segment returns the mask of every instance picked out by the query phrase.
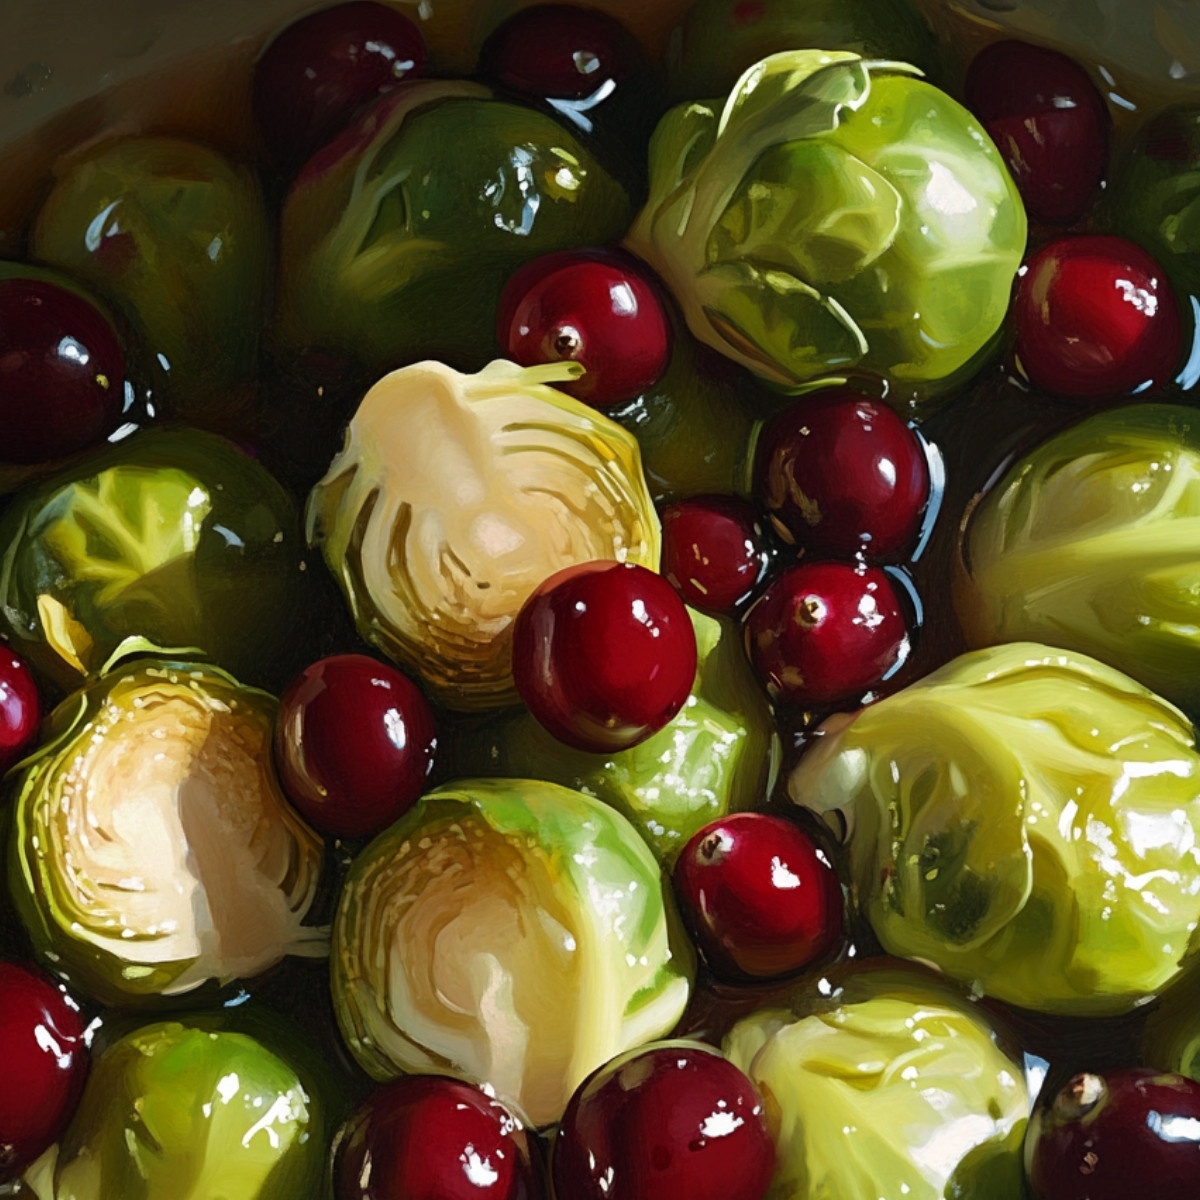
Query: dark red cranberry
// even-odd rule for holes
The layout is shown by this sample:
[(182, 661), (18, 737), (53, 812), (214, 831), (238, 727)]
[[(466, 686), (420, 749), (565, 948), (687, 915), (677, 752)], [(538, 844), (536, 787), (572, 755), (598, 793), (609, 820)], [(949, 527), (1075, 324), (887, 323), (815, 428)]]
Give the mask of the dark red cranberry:
[(579, 362), (587, 371), (579, 380), (559, 385), (562, 389), (600, 408), (634, 398), (653, 385), (667, 367), (671, 344), (670, 324), (649, 271), (630, 256), (603, 250), (562, 251), (533, 260), (518, 270), (506, 285), (498, 307), (497, 336), (508, 358), (524, 366), (563, 361)]
[(777, 577), (745, 616), (748, 653), (761, 681), (773, 699), (810, 706), (830, 705), (859, 699), (903, 661), (910, 646), (903, 606), (887, 573), (880, 569), (833, 562), (804, 564), (787, 569)]
[(521, 1123), (500, 1103), (475, 1086), (440, 1076), (407, 1076), (379, 1089), (350, 1118), (337, 1144), (334, 1171), (337, 1200), (541, 1200), (544, 1194), (540, 1162), (531, 1156), (529, 1143)]
[(294, 165), (341, 132), (365, 103), (426, 72), (427, 51), (417, 25), (396, 8), (369, 0), (356, 0), (316, 11), (284, 28), (267, 46), (254, 67), (253, 108), (269, 153), (279, 161)]
[(0, 463), (27, 464), (46, 462), (80, 450), (102, 439), (114, 426), (124, 406), (124, 353), (110, 322), (84, 297), (48, 281), (25, 278), (0, 279), (0, 436)]
[(522, 699), (539, 722), (559, 740), (578, 749), (602, 753), (626, 748), (644, 740), (670, 721), (688, 699), (698, 662), (694, 631), (684, 603), (665, 578), (641, 566), (604, 561), (569, 567), (551, 576), (530, 597), (520, 611), (514, 628), (513, 655), (514, 682)]
[(826, 856), (805, 832), (789, 820), (761, 813), (740, 813), (715, 821), (694, 834), (677, 860), (672, 875), (687, 926), (710, 967), (717, 973), (735, 980), (743, 976), (767, 978), (797, 972), (830, 952), (842, 931), (842, 898), (837, 876)]
[(1012, 309), (1018, 360), (1030, 380), (1042, 390), (1065, 397), (1091, 399), (1125, 396), (1150, 390), (1168, 381), (1182, 356), (1182, 324), (1175, 296), (1159, 264), (1132, 242), (1109, 235), (1060, 238), (1044, 246), (1022, 266)]
[(1026, 1159), (1029, 1181), (1038, 1200), (1175, 1200), (1200, 1195), (1200, 1084), (1186, 1077), (1142, 1068), (1130, 1068), (1099, 1074), (1084, 1073), (1076, 1076), (1059, 1092), (1048, 1109), (1037, 1109), (1026, 1134)]
[(973, 60), (964, 83), (967, 106), (980, 118), (1008, 165), (1031, 218), (1042, 222), (1068, 224), (1082, 216), (1096, 197), (1108, 165), (1110, 120), (1105, 100), (1082, 67), (1063, 53), (1018, 41), (1000, 41), (986, 48)]
[(690, 1042), (669, 1042), (643, 1047), (620, 1056), (585, 1080), (570, 1101), (559, 1128), (553, 1152), (553, 1176), (556, 1196), (567, 1200), (760, 1200), (769, 1186), (774, 1167), (774, 1149), (766, 1127), (761, 1101), (750, 1079), (713, 1048)]
[(38, 971), (10, 962), (0, 962), (0, 1077), (0, 1183), (15, 1177), (53, 1144), (63, 1132), (78, 1103), (87, 1072), (88, 1055), (80, 1013), (67, 1001), (65, 994)]
[(818, 554), (851, 557), (860, 553), (876, 559), (899, 555), (915, 542), (930, 495), (930, 471), (923, 445), (916, 433), (887, 405), (847, 391), (839, 390), (803, 398), (771, 419), (762, 431), (756, 453), (754, 490), (782, 538)]
[(696, 497), (667, 507), (662, 513), (662, 573), (688, 604), (697, 608), (718, 612), (728, 612), (747, 596), (762, 575), (766, 560), (761, 527), (753, 506), (737, 497), (715, 495)]
[(0, 645), (0, 774), (4, 773), (31, 748), (36, 737), (41, 716), (40, 701), (35, 681), (24, 659)]
[(305, 669), (281, 697), (275, 752), (283, 785), (292, 802), (315, 828), (341, 837), (375, 834), (401, 816), (417, 799), (432, 768), (436, 743), (434, 716), (426, 699), (413, 682), (393, 667), (363, 654), (345, 654), (322, 659)]

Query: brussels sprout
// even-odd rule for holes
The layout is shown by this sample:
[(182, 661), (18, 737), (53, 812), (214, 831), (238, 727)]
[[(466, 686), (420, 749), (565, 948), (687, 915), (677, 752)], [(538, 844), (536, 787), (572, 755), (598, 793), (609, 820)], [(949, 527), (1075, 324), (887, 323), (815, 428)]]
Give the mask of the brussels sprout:
[(316, 896), (323, 844), (292, 810), (276, 781), (271, 755), (275, 700), (213, 668), (161, 659), (134, 659), (121, 664), (60, 705), (50, 717), (47, 741), (15, 771), (8, 882), (18, 913), (42, 959), (102, 1002), (121, 1003), (191, 991), (209, 981), (251, 977), (293, 953), (317, 957), (327, 952), (326, 933), (303, 925)]
[(1021, 1144), (1031, 1102), (1019, 1067), (998, 1047), (994, 1033), (979, 1012), (939, 983), (898, 971), (873, 971), (850, 976), (830, 1001), (796, 1015), (786, 1010), (761, 1010), (737, 1024), (725, 1040), (725, 1052), (759, 1087), (777, 1152), (777, 1170), (764, 1200), (900, 1200), (1013, 1200), (1023, 1194)]
[(196, 647), (236, 673), (254, 676), (282, 647), (288, 637), (300, 579), (298, 518), (290, 498), (260, 465), (218, 436), (187, 430), (146, 430), (89, 457), (17, 497), (0, 524), (0, 629), (36, 667), (68, 688), (98, 671), (126, 637), (144, 637), (159, 645)]
[(558, 1120), (573, 1090), (590, 1072), (620, 1052), (670, 1032), (687, 1005), (695, 959), (678, 925), (655, 860), (631, 824), (602, 802), (561, 786), (540, 781), (475, 779), (436, 789), (362, 852), (350, 869), (335, 922), (331, 974), (339, 1025), (355, 1058), (377, 1080), (409, 1073), (451, 1073), (488, 1086), (532, 1124), (542, 1126)]
[(793, 390), (818, 379), (855, 370), (885, 375), (904, 385), (932, 389), (973, 366), (1000, 329), (1025, 244), (1026, 221), (1019, 195), (995, 147), (967, 111), (902, 64), (864, 61), (853, 53), (811, 50), (775, 54), (747, 69), (726, 101), (684, 103), (664, 116), (652, 141), (650, 200), (633, 225), (626, 244), (659, 271), (674, 293), (695, 336), (779, 386)]
[(31, 237), (32, 257), (75, 274), (124, 315), (139, 336), (154, 377), (161, 378), (174, 412), (188, 420), (212, 420), (238, 408), (246, 397), (237, 393), (254, 379), (273, 244), (266, 208), (252, 173), (201, 145), (175, 138), (141, 137), (100, 144), (60, 164), (53, 187), (37, 217)]
[(858, 898), (883, 946), (892, 954), (928, 961), (985, 994), (1038, 1011), (1081, 1015), (1122, 1013), (1145, 1001), (1178, 977), (1200, 917), (1200, 762), (1191, 725), (1179, 711), (1128, 677), (1088, 657), (1031, 643), (1016, 643), (963, 655), (915, 684), (853, 715), (833, 718), (788, 781), (796, 803), (834, 817), (848, 829), (850, 870)]
[(388, 370), (425, 357), (443, 359), (462, 369), (477, 369), (499, 353), (494, 330), (495, 312), (504, 283), (520, 264), (551, 251), (612, 241), (623, 233), (631, 215), (627, 195), (568, 130), (538, 110), (494, 99), (488, 89), (469, 83), (426, 82), (412, 85), (375, 106), (361, 124), (318, 155), (301, 174), (287, 200), (282, 217), (280, 335), (286, 345), (355, 356), (371, 372)]
[(570, 377), (561, 364), (527, 370), (498, 359), (477, 375), (466, 377), (435, 361), (416, 364), (386, 376), (368, 392), (350, 424), (344, 448), (310, 496), (307, 515), (309, 541), (319, 546), (348, 599), (361, 635), (402, 665), (420, 674), (441, 703), (456, 709), (486, 708), (517, 701), (511, 670), (511, 629), (521, 606), (535, 588), (558, 569), (593, 560), (620, 560), (658, 569), (660, 526), (643, 479), (636, 440), (626, 430), (545, 382)]
[(1193, 407), (1141, 404), (1099, 413), (1043, 443), (1015, 465), (975, 509), (967, 527), (954, 603), (969, 645), (978, 646), (1028, 637), (1097, 657), (1194, 712), (1200, 703), (1200, 418)]
[(770, 794), (777, 769), (780, 749), (770, 709), (745, 657), (739, 624), (689, 610), (696, 633), (699, 665), (693, 693), (679, 714), (665, 728), (635, 747), (604, 756), (570, 749), (551, 735), (526, 710), (505, 716), (470, 734), (454, 759), (466, 769), (493, 775), (547, 779), (595, 796), (616, 808), (638, 828), (660, 861), (672, 859), (696, 830), (730, 812), (752, 808)]

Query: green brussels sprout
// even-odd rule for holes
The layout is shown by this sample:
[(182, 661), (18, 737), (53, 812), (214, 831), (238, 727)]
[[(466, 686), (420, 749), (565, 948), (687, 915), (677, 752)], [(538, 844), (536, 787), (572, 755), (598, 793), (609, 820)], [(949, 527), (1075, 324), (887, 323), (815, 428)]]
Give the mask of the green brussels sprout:
[(522, 263), (551, 251), (612, 241), (624, 232), (632, 212), (625, 192), (566, 128), (536, 109), (495, 99), (488, 89), (476, 84), (432, 81), (408, 87), (376, 106), (359, 126), (319, 154), (300, 175), (286, 202), (282, 218), (279, 335), (285, 345), (352, 356), (373, 373), (425, 358), (438, 358), (465, 370), (476, 370), (500, 353), (493, 324), (503, 284)]
[(121, 1038), (96, 1057), (77, 1113), (54, 1153), (27, 1177), (39, 1200), (218, 1200), (310, 1200), (317, 1195), (325, 1169), (327, 1139), (322, 1109), (295, 1068), (253, 1036), (214, 1028), (211, 1020), (152, 1023)]
[(30, 248), (33, 258), (73, 273), (122, 314), (138, 334), (152, 378), (160, 384), (176, 414), (186, 420), (210, 421), (240, 409), (255, 375), (273, 245), (265, 204), (252, 173), (200, 144), (168, 137), (142, 137), (106, 142), (64, 160), (33, 227)]
[(285, 645), (301, 579), (299, 520), (289, 496), (258, 463), (218, 436), (189, 430), (145, 430), (92, 455), (16, 497), (0, 522), (0, 631), (40, 670), (67, 688), (96, 673), (126, 638), (143, 637), (159, 645), (196, 648), (240, 675), (254, 677)]
[(1020, 197), (994, 145), (967, 111), (904, 64), (864, 61), (854, 53), (810, 50), (774, 54), (746, 70), (727, 100), (682, 104), (665, 115), (654, 135), (650, 157), (650, 198), (627, 237), (627, 246), (653, 266), (670, 286), (696, 336), (780, 388), (794, 389), (854, 370), (888, 376), (898, 384), (928, 390), (946, 386), (977, 364), (1000, 330), (1025, 246), (1026, 220)]
[(1192, 406), (1141, 404), (1101, 412), (1046, 441), (1013, 466), (976, 507), (967, 525), (954, 604), (969, 646), (1021, 639), (1040, 640), (1101, 659), (1194, 713), (1200, 705), (1200, 550), (1196, 549), (1200, 519), (1200, 417)]
[(699, 662), (695, 686), (682, 711), (665, 727), (637, 746), (604, 756), (571, 749), (549, 734), (526, 710), (503, 716), (468, 735), (455, 758), (465, 770), (507, 777), (544, 778), (595, 796), (616, 808), (636, 826), (660, 860), (670, 861), (698, 829), (730, 812), (751, 809), (772, 792), (780, 749), (770, 709), (746, 659), (738, 623), (689, 610), (696, 634)]
[(833, 718), (788, 781), (793, 801), (832, 818), (848, 831), (850, 872), (860, 905), (888, 953), (934, 963), (949, 976), (987, 995), (1030, 1009), (1068, 1015), (1119, 1014), (1143, 1003), (1178, 977), (1200, 920), (1200, 865), (1195, 848), (1200, 824), (1200, 762), (1192, 727), (1182, 713), (1125, 675), (1080, 654), (1031, 643), (1013, 643), (963, 655), (915, 684), (852, 715)]
[(982, 1013), (941, 984), (903, 971), (880, 970), (851, 975), (831, 998), (799, 1010), (763, 1010), (739, 1022), (725, 1039), (724, 1051), (758, 1086), (777, 1153), (777, 1170), (764, 1200), (994, 1200), (1013, 1200), (1023, 1194), (1022, 1139), (1031, 1104), (1020, 1068), (1003, 1052)]
[(50, 717), (44, 743), (13, 771), (8, 883), (16, 909), (42, 959), (101, 1002), (127, 1004), (260, 973), (290, 953), (322, 957), (327, 951), (327, 932), (304, 925), (316, 896), (323, 854), (322, 840), (296, 815), (281, 791), (271, 759), (276, 700), (211, 667), (156, 658), (127, 660), (61, 704)]
[(351, 866), (337, 913), (331, 962), (332, 985), (339, 1026), (356, 1060), (377, 1080), (407, 1073), (451, 1073), (488, 1086), (530, 1124), (542, 1127), (559, 1119), (574, 1089), (588, 1074), (620, 1052), (670, 1032), (687, 1006), (695, 961), (682, 936), (658, 865), (637, 832), (619, 813), (592, 797), (543, 781), (471, 779), (436, 789), (362, 852)]
[(420, 674), (441, 704), (457, 709), (484, 709), (518, 701), (511, 669), (512, 626), (523, 603), (546, 578), (564, 567), (595, 560), (621, 560), (657, 570), (660, 554), (660, 526), (642, 474), (637, 440), (618, 425), (547, 383), (571, 377), (574, 365), (525, 369), (499, 359), (474, 376), (463, 375), (437, 362), (419, 363), (388, 374), (370, 390), (350, 423), (343, 449), (309, 497), (307, 531), (342, 587), (362, 636), (403, 666)]

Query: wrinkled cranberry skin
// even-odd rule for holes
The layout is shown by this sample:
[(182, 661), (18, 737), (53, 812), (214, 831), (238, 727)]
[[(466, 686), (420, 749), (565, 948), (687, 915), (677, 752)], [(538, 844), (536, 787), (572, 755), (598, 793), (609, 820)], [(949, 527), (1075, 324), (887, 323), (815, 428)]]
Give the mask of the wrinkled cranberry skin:
[(922, 443), (912, 429), (886, 404), (841, 389), (804, 398), (771, 419), (762, 432), (755, 455), (755, 492), (782, 538), (811, 552), (848, 558), (860, 553), (872, 559), (892, 558), (911, 548), (916, 539), (931, 490), (929, 466)]
[(620, 1056), (586, 1079), (569, 1102), (555, 1141), (552, 1169), (556, 1195), (563, 1200), (760, 1200), (769, 1185), (774, 1166), (774, 1152), (756, 1090), (748, 1077), (715, 1050), (688, 1042), (653, 1044)]
[(124, 354), (118, 337), (106, 318), (84, 298), (47, 281), (17, 278), (0, 280), (0, 448), (0, 464), (39, 464), (79, 451), (101, 440), (114, 427), (124, 405)]
[(683, 601), (665, 579), (641, 566), (602, 561), (569, 567), (550, 576), (523, 605), (514, 627), (513, 666), (517, 691), (537, 720), (557, 739), (574, 748), (599, 754), (627, 748), (654, 734), (675, 716), (690, 695), (698, 662), (694, 631)]
[(842, 931), (842, 898), (836, 872), (808, 835), (792, 821), (758, 812), (730, 815), (701, 829), (690, 839), (673, 868), (673, 882), (690, 933), (714, 972), (736, 983), (744, 977), (771, 978), (797, 972), (830, 952)]
[(887, 574), (882, 569), (833, 562), (804, 564), (787, 569), (775, 578), (744, 618), (749, 657), (761, 681), (773, 700), (809, 706), (832, 705), (859, 699), (882, 680), (908, 653), (908, 632), (903, 607)]
[(33, 676), (24, 660), (6, 648), (0, 645), (0, 776), (31, 749), (36, 737), (41, 717), (41, 706), (38, 691)]
[[(1130, 1068), (1077, 1077), (1060, 1092), (1049, 1110), (1037, 1109), (1026, 1139), (1026, 1164), (1030, 1183), (1037, 1200), (1173, 1200), (1200, 1194), (1200, 1083), (1179, 1075), (1142, 1068)], [(1103, 1082), (1099, 1098), (1089, 1106), (1073, 1099), (1088, 1083)]]
[(252, 105), (267, 148), (273, 157), (289, 165), (297, 164), (344, 129), (363, 105), (406, 81), (425, 74), (428, 53), (418, 27), (397, 9), (369, 0), (356, 0), (312, 13), (289, 25), (267, 45), (255, 67)]
[(324, 658), (306, 668), (289, 686), (281, 698), (276, 730), (276, 759), (284, 789), (298, 810), (316, 829), (333, 835), (355, 837), (377, 833), (402, 815), (420, 795), (433, 765), (437, 742), (435, 720), (428, 701), (412, 681), (398, 670), (366, 655), (348, 654)]
[(972, 61), (964, 85), (966, 104), (983, 122), (1009, 168), (1031, 218), (1048, 224), (1070, 224), (1082, 217), (1098, 193), (1109, 161), (1110, 118), (1104, 98), (1080, 65), (1060, 52), (1017, 41), (1000, 41), (986, 48)]
[(18, 1175), (60, 1137), (75, 1110), (87, 1075), (88, 1055), (81, 1016), (67, 1002), (62, 992), (38, 971), (15, 963), (0, 961), (0, 1078), (0, 1183)]
[(336, 1200), (542, 1200), (545, 1194), (539, 1162), (531, 1157), (528, 1139), (520, 1124), (501, 1104), (476, 1087), (451, 1078), (435, 1076), (407, 1076), (375, 1091), (349, 1120), (338, 1143), (334, 1167)]
[(663, 544), (661, 566), (663, 576), (673, 585), (689, 606), (713, 612), (730, 612), (748, 595), (763, 574), (766, 561), (762, 530), (753, 506), (737, 497), (714, 495), (696, 497), (668, 506), (661, 514)]
[(1134, 243), (1112, 236), (1065, 237), (1044, 245), (1022, 268), (1011, 311), (1018, 361), (1033, 384), (1048, 393), (1075, 399), (1102, 399), (1151, 390), (1169, 381), (1182, 355), (1182, 325), (1176, 298), (1160, 265)]

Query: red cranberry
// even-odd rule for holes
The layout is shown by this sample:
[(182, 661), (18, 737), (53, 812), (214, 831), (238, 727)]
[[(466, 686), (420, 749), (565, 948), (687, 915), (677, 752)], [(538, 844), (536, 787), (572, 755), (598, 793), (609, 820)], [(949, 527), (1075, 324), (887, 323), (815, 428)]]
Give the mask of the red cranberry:
[(1200, 1084), (1186, 1077), (1142, 1068), (1130, 1068), (1101, 1074), (1079, 1074), (1059, 1092), (1049, 1109), (1037, 1109), (1027, 1131), (1026, 1158), (1029, 1181), (1038, 1200), (1124, 1200), (1136, 1196), (1148, 1200), (1173, 1200), (1200, 1195)]
[(539, 1200), (544, 1194), (540, 1164), (531, 1157), (528, 1139), (519, 1121), (498, 1102), (480, 1089), (454, 1079), (435, 1076), (407, 1076), (376, 1091), (352, 1116), (338, 1142), (334, 1169), (337, 1200)]
[(766, 560), (761, 531), (754, 508), (749, 503), (732, 496), (699, 496), (667, 507), (661, 515), (663, 544), (662, 555), (662, 573), (691, 607), (718, 612), (728, 612), (744, 599), (762, 575)]
[(640, 566), (604, 561), (573, 566), (553, 574), (528, 599), (518, 615), (514, 630), (513, 663), (517, 691), (539, 722), (559, 740), (578, 749), (602, 753), (626, 748), (644, 740), (670, 721), (689, 697), (698, 663), (694, 631), (683, 601), (664, 578)]
[(1099, 398), (1123, 396), (1157, 387), (1171, 378), (1182, 350), (1182, 326), (1176, 299), (1160, 265), (1134, 243), (1110, 235), (1059, 238), (1043, 247), (1022, 267), (1013, 305), (1017, 356), (1030, 381), (1046, 392), (1072, 398)]
[(24, 660), (9, 650), (0, 646), (0, 774), (4, 773), (30, 749), (36, 737), (41, 716), (40, 700), (33, 676)]
[(253, 100), (255, 114), (270, 153), (281, 162), (296, 164), (345, 128), (364, 104), (403, 82), (424, 75), (428, 53), (418, 27), (396, 8), (369, 0), (357, 0), (319, 10), (287, 26), (268, 44), (255, 66)]
[(4, 1086), (0, 1088), (0, 1183), (14, 1177), (35, 1160), (58, 1139), (75, 1111), (87, 1072), (88, 1056), (81, 1017), (55, 985), (35, 970), (11, 962), (0, 962), (0, 1059)]
[(556, 1195), (565, 1200), (760, 1200), (769, 1186), (774, 1167), (774, 1152), (764, 1119), (761, 1102), (751, 1080), (713, 1048), (688, 1041), (647, 1046), (620, 1056), (585, 1080), (570, 1101), (559, 1128), (553, 1154), (553, 1176)]
[(859, 699), (905, 659), (909, 646), (907, 625), (901, 602), (887, 574), (880, 569), (837, 563), (811, 563), (793, 567), (779, 574), (745, 617), (748, 650), (755, 669), (770, 695), (776, 700), (814, 706), (829, 705)]
[(498, 307), (497, 336), (508, 357), (523, 366), (562, 361), (578, 361), (587, 371), (579, 380), (561, 385), (562, 389), (600, 408), (634, 398), (653, 385), (665, 370), (670, 354), (671, 337), (668, 319), (648, 271), (630, 256), (608, 251), (580, 250), (559, 252), (533, 260), (518, 270), (506, 285)]
[(48, 281), (25, 278), (0, 279), (0, 440), (0, 463), (23, 464), (46, 462), (80, 450), (102, 439), (115, 424), (124, 404), (124, 355), (115, 331), (104, 316), (82, 296)]
[(758, 444), (755, 467), (756, 492), (779, 533), (788, 541), (822, 554), (851, 557), (861, 552), (875, 558), (894, 556), (914, 543), (930, 496), (930, 472), (922, 441), (888, 405), (843, 390), (806, 397), (775, 416), (764, 428)]
[(1105, 101), (1085, 71), (1074, 60), (1056, 51), (1017, 41), (1002, 41), (989, 46), (973, 60), (965, 81), (966, 105), (981, 119), (1009, 167), (1031, 217), (1044, 222), (1069, 224), (1083, 215), (1097, 194), (1108, 164), (1110, 121)]
[(714, 972), (736, 980), (740, 976), (767, 978), (799, 971), (827, 953), (839, 938), (842, 926), (842, 898), (837, 876), (825, 855), (796, 823), (761, 813), (741, 813), (709, 824), (691, 838), (674, 866), (674, 883), (689, 930)]
[(277, 725), (276, 756), (283, 786), (296, 807), (315, 828), (341, 837), (375, 834), (401, 816), (418, 799), (433, 764), (436, 741), (434, 717), (429, 704), (413, 682), (395, 668), (364, 655), (348, 654), (321, 659), (304, 670), (282, 695)]

